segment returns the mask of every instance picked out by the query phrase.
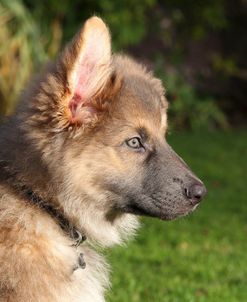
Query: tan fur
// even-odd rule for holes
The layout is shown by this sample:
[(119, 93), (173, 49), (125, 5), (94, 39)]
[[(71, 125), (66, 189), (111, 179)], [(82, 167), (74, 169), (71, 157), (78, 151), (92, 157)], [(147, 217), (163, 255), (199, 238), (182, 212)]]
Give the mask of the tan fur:
[[(138, 219), (133, 215), (112, 211), (114, 195), (109, 198), (109, 191), (104, 188), (106, 177), (113, 178), (118, 175), (131, 184), (142, 177), (141, 168), (137, 171), (133, 167), (141, 161), (134, 155), (116, 151), (121, 142), (127, 138), (135, 135), (134, 128), (145, 126), (155, 139), (162, 140), (166, 127), (166, 113), (167, 105), (164, 95), (164, 90), (160, 81), (156, 79), (139, 64), (124, 56), (111, 56), (109, 32), (102, 20), (93, 16), (62, 53), (56, 63), (49, 66), (44, 74), (38, 77), (23, 95), (16, 113), (0, 130), (0, 274), (0, 301), (19, 302), (104, 302), (104, 290), (108, 287), (108, 269), (104, 259), (95, 252), (94, 245), (108, 246), (120, 243), (134, 233), (138, 226)], [(92, 82), (88, 83), (89, 91), (73, 117), (68, 105), (75, 91), (75, 73), (80, 71), (80, 62), (85, 55), (87, 43), (94, 36), (102, 42), (103, 54), (100, 61), (93, 66)], [(88, 239), (77, 249), (72, 246), (73, 242), (61, 229), (53, 218), (43, 210), (32, 204), (21, 194), (23, 186), (29, 187), (42, 198), (57, 207)], [(73, 271), (73, 267), (78, 262), (78, 252), (83, 252), (87, 268)], [(131, 85), (136, 85), (133, 95)], [(148, 103), (140, 103), (141, 97)]]

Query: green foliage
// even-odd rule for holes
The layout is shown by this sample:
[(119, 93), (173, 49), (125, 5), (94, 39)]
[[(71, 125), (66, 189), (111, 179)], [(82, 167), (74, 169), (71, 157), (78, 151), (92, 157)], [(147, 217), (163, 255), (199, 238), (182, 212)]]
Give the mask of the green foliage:
[(184, 80), (182, 76), (175, 72), (171, 73), (168, 73), (162, 76), (161, 76), (165, 84), (167, 91), (167, 96), (170, 103), (170, 109), (169, 111), (172, 124), (171, 123), (172, 128), (181, 129), (185, 129), (187, 128), (198, 131), (204, 128), (212, 129), (217, 128), (228, 129), (229, 125), (225, 116), (216, 103), (211, 97), (201, 97), (196, 93), (195, 89)]
[[(39, 67), (42, 63), (48, 59), (49, 53), (48, 44), (43, 33), (42, 35), (40, 29), (29, 10), (24, 5), (21, 0), (1, 0), (0, 5), (0, 39), (5, 42), (0, 44), (0, 113), (9, 114), (13, 109), (20, 92), (29, 78), (31, 73)], [(53, 42), (53, 51), (57, 51), (56, 45), (60, 44), (58, 39), (54, 35)]]
[(226, 57), (224, 58), (221, 56), (217, 54), (215, 54), (212, 58), (213, 63), (213, 67), (216, 72), (221, 72), (226, 76), (241, 76), (241, 72), (237, 65), (236, 58), (232, 58), (230, 57), (226, 58)]
[(194, 131), (199, 131), (203, 129), (209, 129), (220, 128), (225, 130), (229, 129), (229, 124), (226, 117), (217, 104), (215, 100), (211, 97), (200, 96), (193, 87), (189, 84), (178, 70), (173, 70), (165, 73), (161, 66), (164, 66), (164, 62), (163, 58), (159, 56), (156, 60), (156, 71), (158, 76), (162, 79), (166, 89), (166, 95), (170, 104), (169, 108), (170, 128), (173, 129), (190, 129)]
[[(209, 30), (222, 30), (228, 26), (227, 18), (225, 9), (226, 5), (226, 0), (220, 0), (217, 1), (213, 0), (206, 0), (208, 1), (200, 0), (196, 1), (192, 0), (167, 0), (165, 4), (170, 13), (172, 20), (178, 27), (180, 36), (193, 38), (199, 39), (203, 37), (208, 34)], [(181, 37), (177, 40), (181, 43)], [(160, 2), (164, 5), (162, 0)]]
[(113, 264), (112, 273), (113, 283), (107, 301), (111, 302), (153, 302), (240, 302), (247, 301), (247, 289), (246, 285), (247, 275), (247, 243), (246, 239), (247, 227), (246, 198), (247, 194), (246, 179), (246, 162), (247, 152), (246, 145), (247, 131), (225, 133), (217, 132), (183, 133), (171, 135), (168, 139), (176, 151), (205, 182), (208, 190), (208, 196), (193, 214), (183, 219), (170, 222), (164, 222), (149, 218), (143, 219), (143, 226), (135, 240), (124, 247), (118, 247), (109, 253), (109, 261)]

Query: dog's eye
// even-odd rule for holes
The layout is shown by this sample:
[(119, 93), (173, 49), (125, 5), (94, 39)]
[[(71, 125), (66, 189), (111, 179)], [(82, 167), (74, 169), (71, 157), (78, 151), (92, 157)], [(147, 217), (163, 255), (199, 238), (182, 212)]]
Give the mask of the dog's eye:
[(126, 141), (127, 146), (134, 149), (139, 149), (143, 147), (141, 143), (140, 139), (141, 138), (136, 137), (132, 138)]

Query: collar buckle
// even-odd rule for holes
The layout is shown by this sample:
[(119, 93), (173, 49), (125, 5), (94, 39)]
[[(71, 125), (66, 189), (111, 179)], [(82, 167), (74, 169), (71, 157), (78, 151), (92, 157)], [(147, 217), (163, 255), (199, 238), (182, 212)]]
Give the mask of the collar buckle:
[(74, 242), (73, 246), (77, 247), (83, 243), (86, 239), (86, 236), (81, 234), (80, 230), (79, 232), (75, 227), (72, 227), (70, 231), (70, 237), (74, 240), (75, 244)]

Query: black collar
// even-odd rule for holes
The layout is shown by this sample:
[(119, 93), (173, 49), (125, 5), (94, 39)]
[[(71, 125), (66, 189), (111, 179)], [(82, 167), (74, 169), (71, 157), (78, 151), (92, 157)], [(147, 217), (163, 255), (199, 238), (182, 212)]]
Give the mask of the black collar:
[(76, 227), (72, 225), (66, 217), (56, 208), (50, 203), (44, 200), (34, 192), (32, 190), (28, 190), (24, 186), (23, 191), (28, 199), (32, 204), (34, 204), (47, 213), (54, 219), (56, 220), (56, 221), (64, 232), (65, 233), (75, 242), (74, 245), (76, 247), (86, 240), (86, 236), (82, 234), (81, 233)]

